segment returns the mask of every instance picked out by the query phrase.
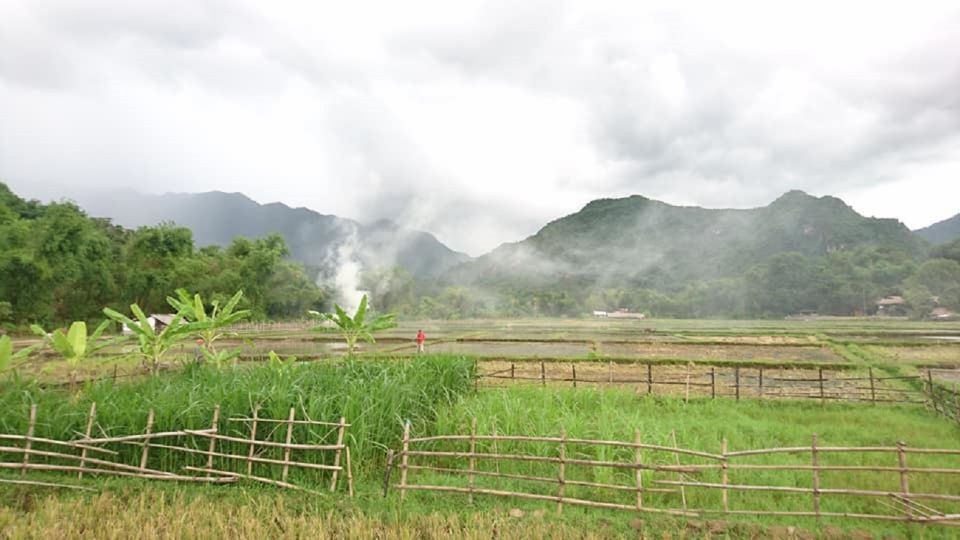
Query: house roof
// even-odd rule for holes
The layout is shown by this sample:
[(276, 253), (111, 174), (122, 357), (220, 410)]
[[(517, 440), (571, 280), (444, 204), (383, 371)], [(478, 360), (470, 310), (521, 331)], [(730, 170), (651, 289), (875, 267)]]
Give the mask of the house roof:
[(176, 314), (150, 314), (154, 319), (168, 326), (176, 316)]
[(881, 306), (894, 305), (901, 305), (905, 304), (905, 300), (900, 296), (889, 296), (881, 299), (877, 301), (877, 305)]

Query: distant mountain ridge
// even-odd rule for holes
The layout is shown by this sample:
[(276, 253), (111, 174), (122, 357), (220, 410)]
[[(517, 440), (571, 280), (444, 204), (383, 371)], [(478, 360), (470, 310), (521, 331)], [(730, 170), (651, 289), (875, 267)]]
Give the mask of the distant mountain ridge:
[(677, 287), (693, 281), (718, 279), (738, 276), (756, 264), (778, 253), (799, 252), (808, 255), (822, 255), (834, 251), (869, 245), (919, 253), (924, 249), (923, 243), (896, 219), (865, 218), (836, 197), (814, 197), (800, 191), (790, 191), (765, 207), (749, 209), (711, 209), (675, 206), (636, 195), (627, 198), (594, 200), (577, 212), (549, 223), (534, 235), (520, 242), (504, 244), (490, 253), (451, 269), (445, 277), (451, 283), (540, 285), (559, 280), (572, 280), (612, 286), (626, 285), (657, 288)]
[(433, 277), (455, 265), (470, 260), (467, 255), (450, 249), (429, 233), (407, 229), (387, 220), (366, 224), (338, 216), (321, 214), (306, 208), (293, 208), (281, 203), (261, 204), (240, 193), (213, 192), (185, 194), (144, 195), (133, 192), (114, 192), (108, 196), (89, 197), (77, 201), (91, 216), (111, 218), (115, 223), (129, 228), (171, 222), (192, 229), (197, 246), (219, 245), (226, 246), (236, 237), (260, 237), (277, 232), (285, 238), (294, 259), (325, 272), (331, 272), (336, 266), (352, 260), (360, 263), (367, 269), (400, 266), (415, 276), (423, 278)]
[(932, 244), (937, 245), (946, 244), (956, 240), (960, 239), (960, 214), (957, 215), (924, 228), (916, 230), (915, 233)]

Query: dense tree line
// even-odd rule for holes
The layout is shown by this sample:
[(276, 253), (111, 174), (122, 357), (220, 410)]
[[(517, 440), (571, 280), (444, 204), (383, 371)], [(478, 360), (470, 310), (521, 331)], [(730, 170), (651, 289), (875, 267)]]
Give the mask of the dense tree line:
[(0, 324), (60, 324), (67, 321), (100, 319), (103, 307), (109, 307), (125, 312), (131, 303), (138, 303), (147, 313), (170, 311), (165, 299), (178, 288), (186, 288), (210, 300), (225, 300), (237, 290), (243, 290), (245, 306), (258, 319), (300, 317), (309, 309), (321, 309), (325, 294), (308, 277), (303, 267), (286, 259), (287, 247), (282, 237), (274, 235), (259, 239), (236, 238), (229, 247), (195, 247), (191, 230), (169, 224), (129, 230), (113, 225), (107, 220), (90, 218), (73, 203), (44, 204), (20, 199), (0, 182)]
[(417, 317), (450, 318), (547, 316), (581, 316), (593, 310), (613, 310), (624, 308), (656, 317), (701, 318), (777, 318), (805, 312), (833, 315), (876, 314), (877, 300), (885, 296), (900, 295), (907, 300), (906, 313), (917, 318), (925, 317), (937, 306), (960, 312), (960, 241), (933, 250), (931, 256), (919, 258), (902, 250), (870, 247), (834, 251), (820, 257), (797, 252), (780, 253), (753, 267), (739, 277), (689, 283), (679, 288), (645, 286), (644, 276), (640, 275), (634, 284), (624, 283), (615, 286), (562, 277), (551, 285), (519, 286), (512, 284), (477, 287), (458, 285), (438, 286), (436, 282), (418, 281), (400, 269), (368, 273), (364, 283), (378, 308)]

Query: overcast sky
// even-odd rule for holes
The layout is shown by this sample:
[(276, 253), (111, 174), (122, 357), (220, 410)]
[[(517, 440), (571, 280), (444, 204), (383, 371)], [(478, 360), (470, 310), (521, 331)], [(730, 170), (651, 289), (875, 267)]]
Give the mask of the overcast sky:
[(640, 194), (672, 203), (722, 207), (759, 207), (791, 188), (839, 196), (863, 214), (898, 218), (914, 229), (960, 213), (960, 10), (955, 2), (790, 2), (636, 2), (573, 1), (435, 2), (156, 0), (0, 0), (0, 178), (22, 194), (49, 199), (81, 189), (127, 187), (148, 192), (238, 190), (261, 202), (277, 201), (362, 220), (385, 218), (430, 231), (453, 247), (476, 255), (504, 241), (515, 241), (596, 198)]

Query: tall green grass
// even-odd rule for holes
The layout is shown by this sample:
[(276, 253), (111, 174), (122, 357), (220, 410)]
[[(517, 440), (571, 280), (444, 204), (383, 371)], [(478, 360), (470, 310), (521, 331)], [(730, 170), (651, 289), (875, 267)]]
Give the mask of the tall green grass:
[[(150, 408), (155, 410), (154, 432), (209, 428), (215, 405), (221, 405), (220, 432), (237, 437), (249, 437), (249, 425), (227, 420), (232, 417), (249, 417), (253, 407), (260, 406), (260, 418), (287, 419), (291, 407), (296, 409), (297, 418), (336, 422), (342, 414), (350, 425), (346, 432), (346, 441), (351, 447), (355, 470), (377, 468), (387, 447), (396, 447), (401, 437), (403, 422), (409, 418), (419, 430), (431, 425), (440, 412), (473, 388), (474, 361), (463, 357), (438, 355), (404, 359), (371, 359), (295, 364), (282, 371), (264, 364), (240, 366), (222, 371), (199, 365), (180, 372), (145, 379), (132, 383), (96, 382), (73, 394), (68, 390), (45, 390), (31, 382), (0, 382), (0, 433), (26, 433), (30, 407), (34, 402), (39, 406), (35, 435), (59, 439), (73, 439), (83, 434), (91, 401), (97, 403), (97, 422), (105, 431), (94, 432), (95, 436), (143, 433)], [(203, 456), (187, 456), (157, 449), (150, 454), (151, 464), (171, 470), (184, 465), (203, 466)], [(335, 428), (299, 425), (294, 430), (295, 442), (329, 444), (335, 440)], [(285, 440), (286, 427), (261, 423), (257, 429), (259, 439)], [(129, 463), (138, 463), (139, 446), (115, 446)], [(247, 445), (218, 442), (218, 450), (246, 455)], [(276, 467), (258, 465), (258, 474), (277, 477)], [(206, 448), (206, 441), (197, 440), (177, 443)], [(277, 459), (283, 455), (275, 449), (263, 455)], [(320, 459), (317, 455), (304, 460)]]

